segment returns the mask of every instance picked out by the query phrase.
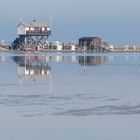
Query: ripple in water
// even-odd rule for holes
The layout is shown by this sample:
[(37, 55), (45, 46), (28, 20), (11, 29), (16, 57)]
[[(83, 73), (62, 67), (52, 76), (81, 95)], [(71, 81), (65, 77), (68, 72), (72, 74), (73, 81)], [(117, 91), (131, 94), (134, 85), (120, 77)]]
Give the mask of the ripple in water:
[(94, 94), (90, 93), (88, 94), (77, 94), (73, 95), (57, 96), (37, 95), (1, 95), (0, 98), (0, 104), (11, 107), (18, 111), (23, 117), (33, 117), (37, 116), (40, 117), (46, 115), (53, 115), (74, 116), (82, 116), (101, 115), (113, 115), (111, 114), (120, 115), (125, 115), (140, 114), (140, 104), (133, 104), (133, 103), (129, 101), (130, 102), (127, 101), (124, 103), (121, 102), (121, 99), (115, 97), (99, 96), (98, 96)]

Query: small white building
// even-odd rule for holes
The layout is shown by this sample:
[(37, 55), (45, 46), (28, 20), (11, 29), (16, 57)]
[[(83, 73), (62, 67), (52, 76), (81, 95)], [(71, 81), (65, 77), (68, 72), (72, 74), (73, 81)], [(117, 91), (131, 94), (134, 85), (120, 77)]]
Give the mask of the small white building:
[(53, 46), (57, 49), (55, 50), (61, 51), (63, 48), (63, 43), (59, 41), (55, 41), (53, 44)]
[(115, 46), (111, 45), (110, 44), (109, 49), (113, 51), (114, 47)]
[(76, 50), (76, 46), (75, 45), (71, 45), (70, 47), (71, 51), (75, 51)]

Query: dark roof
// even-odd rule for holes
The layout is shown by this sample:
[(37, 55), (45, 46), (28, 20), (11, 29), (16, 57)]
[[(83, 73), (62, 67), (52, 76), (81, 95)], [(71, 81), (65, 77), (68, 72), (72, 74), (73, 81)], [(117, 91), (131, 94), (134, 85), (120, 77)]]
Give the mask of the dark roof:
[(98, 39), (102, 39), (98, 37), (82, 37), (78, 39), (81, 40), (89, 40)]

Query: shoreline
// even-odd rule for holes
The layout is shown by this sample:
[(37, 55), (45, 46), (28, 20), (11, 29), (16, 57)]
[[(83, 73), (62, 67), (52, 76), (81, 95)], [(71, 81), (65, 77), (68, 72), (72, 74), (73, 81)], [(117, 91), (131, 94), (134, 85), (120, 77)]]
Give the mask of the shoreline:
[(70, 53), (85, 53), (83, 52), (88, 53), (140, 53), (139, 49), (138, 51), (133, 51), (129, 50), (125, 51), (119, 50), (115, 51), (117, 50), (111, 51), (67, 51), (63, 50), (59, 51), (55, 50), (49, 50), (45, 51), (47, 50), (43, 51), (29, 51), (15, 50), (0, 50), (0, 52), (33, 52), (31, 53), (38, 52), (47, 52), (45, 53), (50, 52), (57, 52)]
[(79, 53), (77, 52), (83, 53), (81, 52), (85, 53), (83, 52), (90, 53), (102, 53), (117, 52), (124, 53), (128, 52), (132, 52), (133, 53), (138, 52), (139, 53), (140, 52), (140, 48), (136, 48), (135, 50), (131, 48), (126, 50), (123, 48), (115, 48), (111, 50), (107, 49), (109, 50), (99, 51), (85, 50), (54, 50), (50, 49), (46, 50), (36, 50), (38, 51), (32, 50), (25, 50), (27, 51), (21, 50), (10, 50), (5, 48), (1, 48), (0, 46), (0, 52), (66, 52), (66, 53), (71, 52), (75, 52)]

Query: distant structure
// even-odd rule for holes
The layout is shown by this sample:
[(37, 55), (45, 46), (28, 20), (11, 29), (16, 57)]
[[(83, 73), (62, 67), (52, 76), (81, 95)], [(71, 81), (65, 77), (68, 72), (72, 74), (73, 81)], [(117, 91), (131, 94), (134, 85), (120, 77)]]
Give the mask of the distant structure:
[(5, 40), (1, 40), (0, 43), (0, 50), (5, 51), (9, 49), (9, 42), (8, 44)]
[(129, 49), (129, 45), (125, 45), (124, 47), (124, 51), (127, 51)]
[(105, 41), (102, 41), (102, 50), (107, 51), (113, 51), (114, 47), (113, 45)]
[(24, 50), (33, 49), (33, 48), (37, 50), (38, 50), (39, 47), (43, 48), (48, 46), (47, 41), (48, 37), (51, 35), (51, 31), (49, 27), (46, 23), (37, 23), (35, 20), (31, 23), (25, 23), (21, 22), (17, 27), (18, 37), (19, 35), (19, 37), (15, 39), (13, 43), (11, 45), (12, 49), (16, 50), (19, 49)]
[(63, 42), (57, 41), (55, 41), (51, 43), (51, 49), (54, 50), (60, 51), (63, 50)]
[(102, 43), (101, 38), (97, 37), (83, 37), (79, 39), (79, 46), (84, 47), (85, 47), (90, 50), (101, 50), (102, 49), (101, 46), (102, 48)]

